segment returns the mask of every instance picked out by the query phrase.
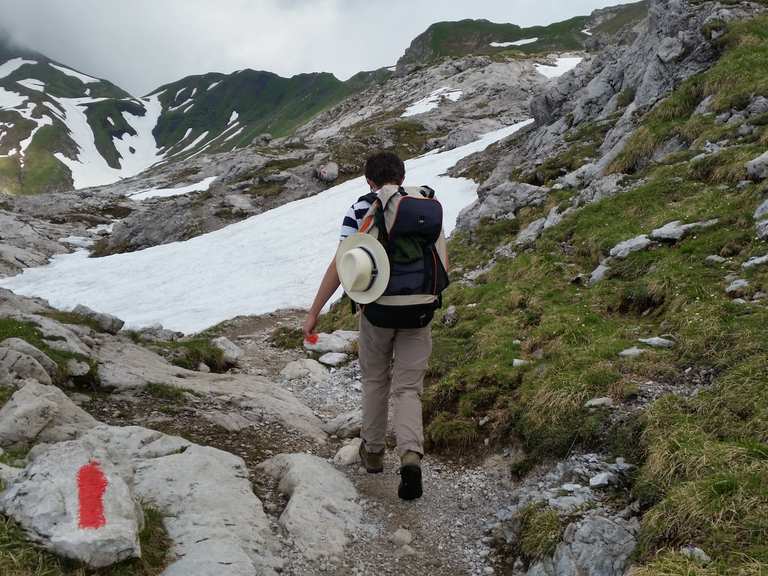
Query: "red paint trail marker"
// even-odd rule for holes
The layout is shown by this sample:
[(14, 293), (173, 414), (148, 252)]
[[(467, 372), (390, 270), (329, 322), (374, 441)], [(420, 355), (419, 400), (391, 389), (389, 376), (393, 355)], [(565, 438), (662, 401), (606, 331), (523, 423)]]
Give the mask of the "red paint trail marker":
[(320, 337), (316, 334), (310, 334), (306, 339), (307, 342), (311, 345), (316, 345)]
[(108, 480), (97, 461), (93, 461), (79, 469), (77, 476), (77, 480), (79, 496), (79, 528), (84, 529), (99, 529), (106, 525), (103, 498), (108, 484)]

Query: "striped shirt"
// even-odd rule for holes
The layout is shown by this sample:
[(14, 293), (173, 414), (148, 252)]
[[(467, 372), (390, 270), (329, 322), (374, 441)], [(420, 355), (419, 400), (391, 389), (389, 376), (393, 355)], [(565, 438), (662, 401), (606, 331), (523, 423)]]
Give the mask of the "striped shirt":
[(342, 240), (355, 233), (360, 229), (363, 219), (368, 212), (372, 204), (364, 200), (357, 200), (350, 208), (344, 218), (341, 229), (340, 238)]

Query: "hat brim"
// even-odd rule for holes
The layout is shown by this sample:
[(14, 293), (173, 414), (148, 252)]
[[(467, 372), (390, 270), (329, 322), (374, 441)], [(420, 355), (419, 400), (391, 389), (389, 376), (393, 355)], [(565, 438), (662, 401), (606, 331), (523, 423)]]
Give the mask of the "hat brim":
[(366, 291), (356, 291), (342, 284), (345, 291), (352, 300), (360, 304), (370, 304), (382, 296), (386, 290), (390, 277), (390, 265), (388, 256), (382, 244), (370, 234), (362, 233), (356, 233), (349, 236), (341, 242), (337, 251), (336, 260), (337, 272), (340, 265), (342, 256), (351, 249), (360, 247), (366, 249), (372, 256), (378, 272), (371, 286)]

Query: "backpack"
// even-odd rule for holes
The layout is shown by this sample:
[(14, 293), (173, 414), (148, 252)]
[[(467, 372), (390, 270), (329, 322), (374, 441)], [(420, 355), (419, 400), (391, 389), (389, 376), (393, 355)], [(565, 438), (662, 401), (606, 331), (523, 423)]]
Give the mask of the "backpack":
[(419, 328), (427, 326), (434, 316), (434, 311), (442, 306), (442, 293), (449, 284), (449, 280), (445, 264), (447, 259), (443, 229), (443, 210), (432, 189), (426, 186), (405, 188), (394, 186), (385, 186), (377, 193), (371, 193), (359, 198), (371, 203), (371, 207), (361, 223), (360, 232), (374, 235), (384, 247), (389, 257), (390, 265), (390, 279), (385, 292), (376, 302), (362, 306), (363, 314), (373, 325), (384, 328)]

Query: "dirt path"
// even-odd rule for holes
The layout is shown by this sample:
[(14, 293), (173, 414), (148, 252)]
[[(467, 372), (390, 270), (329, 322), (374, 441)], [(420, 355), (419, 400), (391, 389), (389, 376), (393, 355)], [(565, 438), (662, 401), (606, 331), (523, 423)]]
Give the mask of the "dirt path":
[[(357, 465), (341, 468), (358, 490), (364, 512), (362, 528), (354, 537), (343, 558), (333, 562), (308, 562), (294, 547), (277, 522), (287, 502), (271, 479), (264, 476), (255, 469), (260, 462), (278, 453), (306, 452), (331, 459), (344, 442), (333, 437), (326, 446), (318, 446), (292, 431), (275, 424), (253, 426), (240, 430), (229, 429), (214, 415), (231, 411), (219, 400), (185, 393), (163, 396), (144, 391), (137, 394), (93, 395), (89, 401), (82, 399), (83, 406), (98, 419), (117, 425), (142, 425), (231, 452), (243, 458), (250, 469), (255, 492), (262, 500), (275, 530), (283, 542), (284, 574), (303, 576), (318, 574), (336, 574), (344, 576), (417, 574), (457, 576), (494, 574), (493, 553), (484, 534), (495, 513), (505, 502), (506, 491), (501, 476), (489, 468), (464, 466), (429, 456), (423, 462), (425, 496), (416, 502), (403, 502), (397, 496), (399, 462), (393, 450), (388, 451), (384, 474), (370, 475)], [(277, 326), (299, 327), (303, 314), (299, 311), (286, 311), (259, 317), (234, 319), (217, 328), (217, 332), (228, 337), (244, 351), (238, 372), (263, 376), (281, 383), (280, 372), (289, 361), (307, 357), (303, 351), (278, 349), (271, 345), (269, 338)], [(327, 382), (319, 384), (298, 381), (284, 383), (324, 421), (360, 406), (359, 366), (355, 362), (333, 372)], [(391, 537), (400, 527), (408, 530), (414, 538), (409, 548), (393, 543)]]

